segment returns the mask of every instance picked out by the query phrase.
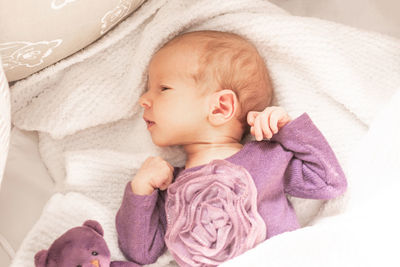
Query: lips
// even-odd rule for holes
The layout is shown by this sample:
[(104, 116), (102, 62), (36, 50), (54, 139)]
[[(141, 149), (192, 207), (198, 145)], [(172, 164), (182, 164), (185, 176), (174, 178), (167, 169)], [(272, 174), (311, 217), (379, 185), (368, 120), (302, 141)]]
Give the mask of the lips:
[(153, 124), (154, 126), (155, 122), (150, 120), (145, 117), (142, 118), (145, 120), (145, 121), (147, 125), (147, 128), (150, 128)]

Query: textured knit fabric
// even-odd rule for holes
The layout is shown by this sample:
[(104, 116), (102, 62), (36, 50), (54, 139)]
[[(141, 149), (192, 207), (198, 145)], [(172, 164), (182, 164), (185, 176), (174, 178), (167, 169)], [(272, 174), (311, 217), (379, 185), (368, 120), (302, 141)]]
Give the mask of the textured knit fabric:
[[(286, 196), (288, 194), (298, 197), (320, 199), (330, 199), (338, 196), (345, 191), (347, 184), (344, 174), (334, 154), (326, 140), (321, 133), (315, 126), (307, 114), (303, 115), (289, 123), (268, 141), (253, 141), (246, 144), (240, 151), (225, 159), (230, 162), (245, 167), (252, 176), (258, 192), (257, 200), (258, 210), (267, 227), (267, 238), (287, 231), (291, 231), (300, 227), (293, 209)], [(116, 224), (120, 248), (128, 258), (141, 264), (153, 263), (165, 250), (164, 236), (166, 231), (166, 217), (164, 208), (166, 191), (154, 191), (150, 196), (139, 196), (132, 193), (128, 182), (122, 204), (116, 218)], [(187, 169), (175, 168), (174, 178), (178, 180), (180, 175), (203, 168), (205, 164)]]

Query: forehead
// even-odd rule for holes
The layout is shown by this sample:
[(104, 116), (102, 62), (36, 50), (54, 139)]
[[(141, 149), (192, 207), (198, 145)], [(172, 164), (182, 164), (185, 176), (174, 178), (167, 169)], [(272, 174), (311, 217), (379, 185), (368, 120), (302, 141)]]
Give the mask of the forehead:
[(155, 78), (162, 78), (174, 76), (177, 76), (177, 78), (191, 78), (197, 73), (198, 67), (198, 53), (195, 45), (191, 46), (190, 44), (175, 44), (161, 49), (155, 53), (151, 60), (149, 65), (148, 74), (150, 79)]

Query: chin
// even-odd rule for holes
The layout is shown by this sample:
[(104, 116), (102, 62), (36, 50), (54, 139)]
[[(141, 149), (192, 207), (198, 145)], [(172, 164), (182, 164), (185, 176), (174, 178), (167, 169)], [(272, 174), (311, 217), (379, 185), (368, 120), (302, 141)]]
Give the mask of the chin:
[(170, 143), (165, 141), (152, 139), (153, 142), (156, 146), (161, 147), (168, 147), (174, 145)]

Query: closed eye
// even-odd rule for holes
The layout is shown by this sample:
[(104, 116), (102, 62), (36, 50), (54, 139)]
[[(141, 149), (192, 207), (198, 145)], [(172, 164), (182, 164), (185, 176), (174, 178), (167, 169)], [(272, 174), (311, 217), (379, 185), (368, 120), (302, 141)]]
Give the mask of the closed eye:
[(171, 88), (165, 86), (161, 86), (161, 91), (163, 91), (171, 89)]

